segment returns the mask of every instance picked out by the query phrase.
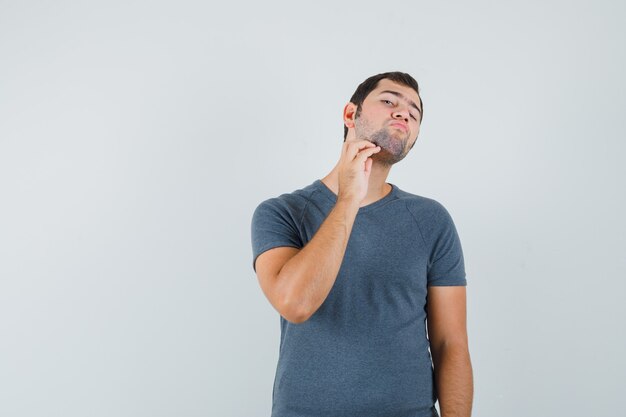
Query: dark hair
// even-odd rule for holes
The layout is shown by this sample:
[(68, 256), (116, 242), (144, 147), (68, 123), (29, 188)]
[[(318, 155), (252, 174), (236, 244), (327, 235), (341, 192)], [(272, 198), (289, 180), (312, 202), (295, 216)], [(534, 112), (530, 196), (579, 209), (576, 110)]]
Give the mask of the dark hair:
[[(418, 95), (421, 111), (420, 124), (423, 118), (423, 106), (417, 81), (410, 75), (406, 73), (395, 71), (397, 72), (388, 72), (375, 75), (368, 78), (359, 85), (349, 101), (357, 106), (355, 118), (359, 116), (362, 104), (365, 99), (377, 86), (381, 79), (386, 79), (407, 86), (415, 90)], [(344, 125), (344, 143), (347, 137), (348, 128)]]

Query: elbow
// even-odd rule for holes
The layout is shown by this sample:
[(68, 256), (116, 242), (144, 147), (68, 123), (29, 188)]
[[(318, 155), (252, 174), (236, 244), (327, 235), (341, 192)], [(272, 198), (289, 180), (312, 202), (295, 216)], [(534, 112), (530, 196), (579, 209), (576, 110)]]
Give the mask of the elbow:
[(454, 338), (450, 339), (446, 339), (439, 341), (430, 341), (430, 346), (431, 350), (443, 351), (448, 349), (453, 350), (468, 350), (468, 343), (467, 338)]
[[(301, 324), (308, 320), (312, 314), (309, 311), (300, 294), (294, 291), (294, 287), (289, 287), (283, 286), (281, 289), (281, 296), (279, 297), (278, 310), (281, 316), (288, 321), (294, 324)], [(279, 278), (280, 282), (284, 283), (293, 282), (293, 280), (284, 278), (284, 276)]]
[(303, 308), (301, 303), (295, 303), (286, 301), (282, 303), (282, 307), (280, 311), (281, 316), (288, 321), (294, 324), (301, 324), (307, 321), (311, 316), (306, 309)]
[(307, 321), (309, 317), (303, 316), (292, 316), (286, 317), (283, 315), (284, 318), (288, 321), (293, 324), (301, 324)]
[(303, 292), (298, 285), (294, 285), (298, 280), (285, 277), (285, 268), (283, 267), (279, 273), (278, 282), (282, 283), (279, 293), (280, 293), (278, 307), (279, 312), (282, 317), (288, 321), (295, 324), (300, 324), (305, 322), (311, 317), (313, 313), (309, 307)]
[(462, 341), (450, 342), (452, 341), (445, 341), (438, 344), (431, 343), (430, 348), (433, 361), (436, 364), (440, 362), (443, 358), (454, 358), (457, 360), (465, 360), (469, 361), (470, 355), (468, 346), (466, 342)]

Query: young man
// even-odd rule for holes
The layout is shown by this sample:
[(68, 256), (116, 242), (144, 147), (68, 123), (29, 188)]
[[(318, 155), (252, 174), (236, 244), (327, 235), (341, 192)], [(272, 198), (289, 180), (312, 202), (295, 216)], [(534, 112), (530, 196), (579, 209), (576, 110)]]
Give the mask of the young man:
[(252, 220), (253, 265), (263, 292), (281, 316), (281, 336), (278, 366), (274, 382), (272, 416), (277, 417), (370, 417), (381, 416), (432, 417), (438, 415), (434, 405), (438, 398), (442, 417), (469, 417), (471, 413), (473, 385), (466, 327), (466, 283), (462, 248), (453, 220), (446, 209), (435, 200), (409, 193), (386, 181), (391, 167), (405, 157), (415, 143), (419, 132), (423, 110), (417, 82), (407, 73), (391, 72), (370, 77), (359, 86), (344, 110), (344, 143), (339, 161), (328, 175), (299, 190), (263, 201), (255, 210)]

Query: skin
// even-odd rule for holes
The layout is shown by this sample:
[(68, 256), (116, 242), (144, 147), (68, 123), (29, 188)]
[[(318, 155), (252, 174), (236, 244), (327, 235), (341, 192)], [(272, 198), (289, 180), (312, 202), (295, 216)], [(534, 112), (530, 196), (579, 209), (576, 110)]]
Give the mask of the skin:
[[(357, 115), (357, 105), (349, 103), (345, 106), (343, 115), (348, 131), (339, 160), (331, 172), (321, 180), (337, 195), (337, 202), (314, 236), (303, 248), (279, 247), (268, 250), (257, 258), (256, 269), (260, 284), (269, 301), (284, 318), (294, 323), (304, 323), (319, 309), (331, 290), (336, 279), (359, 208), (381, 199), (392, 190), (386, 179), (392, 166), (404, 158), (417, 140), (421, 119), (419, 111), (413, 108), (410, 102), (419, 104), (417, 93), (410, 88), (387, 80), (381, 80), (376, 88), (365, 99)], [(465, 287), (428, 287), (428, 332), (435, 374), (435, 382), (442, 417), (470, 417), (473, 394), (472, 372), (467, 341), (465, 299)]]
[[(411, 88), (383, 78), (378, 85), (365, 99), (357, 116), (357, 106), (353, 103), (348, 103), (344, 109), (343, 118), (348, 131), (344, 147), (349, 149), (350, 155), (356, 155), (364, 149), (374, 148), (379, 144), (380, 150), (366, 159), (357, 172), (347, 167), (345, 159), (341, 159), (329, 173), (321, 181), (340, 198), (353, 195), (357, 191), (364, 197), (359, 203), (360, 208), (380, 199), (391, 191), (391, 186), (385, 182), (393, 164), (403, 159), (409, 152), (416, 140), (419, 133), (421, 116), (417, 92)], [(403, 96), (402, 98), (386, 91), (392, 91)], [(411, 102), (417, 105), (417, 110), (412, 106)], [(364, 145), (358, 145), (364, 141)], [(404, 125), (406, 129), (399, 126)]]

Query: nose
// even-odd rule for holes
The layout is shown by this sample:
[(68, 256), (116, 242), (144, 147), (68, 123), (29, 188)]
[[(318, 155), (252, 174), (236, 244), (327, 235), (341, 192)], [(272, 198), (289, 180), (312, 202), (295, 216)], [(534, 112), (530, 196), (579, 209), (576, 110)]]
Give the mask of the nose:
[(410, 116), (408, 108), (404, 107), (403, 108), (399, 108), (394, 111), (393, 116), (394, 119), (399, 119), (403, 120), (407, 123), (409, 122), (409, 118)]

